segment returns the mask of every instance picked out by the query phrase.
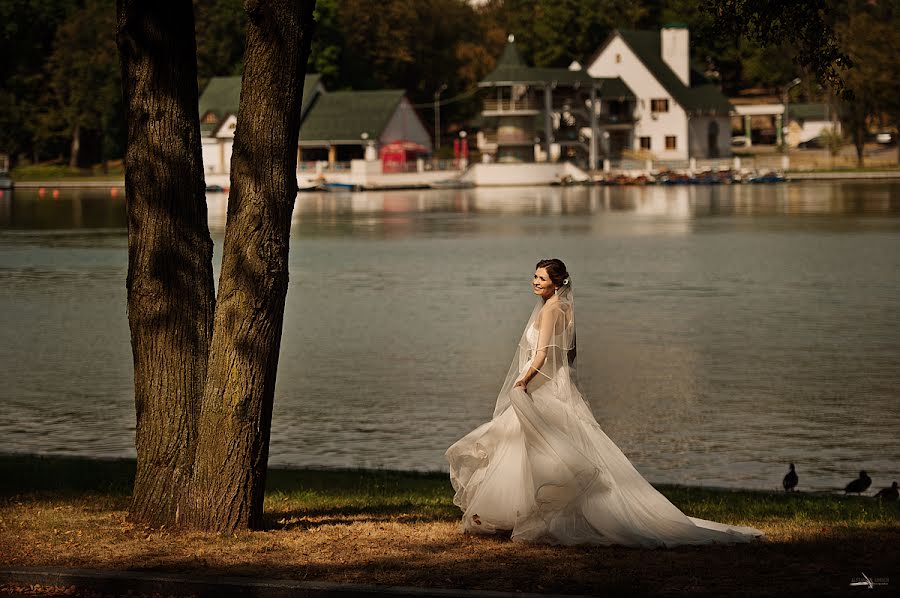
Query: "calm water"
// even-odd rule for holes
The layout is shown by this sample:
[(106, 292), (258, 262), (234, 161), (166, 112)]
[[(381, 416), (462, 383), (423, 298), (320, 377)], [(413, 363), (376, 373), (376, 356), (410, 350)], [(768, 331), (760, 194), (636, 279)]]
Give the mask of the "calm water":
[[(534, 263), (541, 257), (561, 256), (572, 272), (578, 310), (579, 374), (585, 394), (603, 428), (650, 481), (764, 488), (777, 487), (789, 461), (795, 461), (805, 490), (841, 487), (865, 467), (879, 488), (900, 477), (900, 183), (809, 183), (774, 186), (634, 188), (539, 188), (300, 195), (294, 217), (289, 289), (271, 445), (271, 464), (444, 469), (443, 450), (489, 417), (516, 343), (533, 305), (529, 284)], [(125, 456), (134, 454), (131, 356), (125, 306), (126, 241), (123, 199), (96, 192), (63, 192), (58, 199), (23, 191), (0, 197), (0, 452)], [(210, 194), (210, 222), (217, 250), (221, 249), (226, 197)]]

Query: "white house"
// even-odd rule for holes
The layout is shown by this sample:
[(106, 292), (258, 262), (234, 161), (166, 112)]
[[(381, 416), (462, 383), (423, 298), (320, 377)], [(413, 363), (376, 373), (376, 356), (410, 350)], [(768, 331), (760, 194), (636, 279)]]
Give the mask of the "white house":
[(658, 31), (615, 30), (587, 63), (586, 71), (594, 78), (620, 78), (636, 96), (633, 150), (647, 152), (656, 159), (682, 160), (689, 158), (714, 158), (730, 156), (731, 125), (729, 115), (732, 107), (719, 89), (690, 67), (689, 31), (685, 26), (670, 25)]

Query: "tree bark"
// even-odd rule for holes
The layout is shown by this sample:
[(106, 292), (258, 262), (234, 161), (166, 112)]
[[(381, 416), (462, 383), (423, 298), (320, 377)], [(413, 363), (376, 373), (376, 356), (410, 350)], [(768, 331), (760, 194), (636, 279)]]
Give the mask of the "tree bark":
[(183, 525), (221, 531), (261, 527), (272, 409), (288, 278), (288, 253), (291, 216), (297, 192), (296, 177), (297, 147), (304, 77), (313, 29), (314, 0), (245, 0), (248, 24), (243, 77), (232, 158), (231, 181), (223, 258), (207, 380), (201, 410), (195, 462), (190, 492), (185, 503)]
[(200, 139), (193, 9), (191, 0), (156, 2), (152, 0), (117, 0), (117, 34), (126, 118), (128, 125), (125, 164), (125, 180), (128, 218), (128, 315), (133, 349), (136, 417), (137, 468), (130, 514), (132, 520), (156, 526), (175, 524), (178, 519), (178, 507), (190, 476), (198, 416), (207, 367), (215, 302), (212, 266), (212, 243), (208, 228)]
[(70, 147), (70, 151), (69, 168), (73, 170), (78, 167), (78, 160), (80, 148), (80, 125), (76, 124), (73, 129)]

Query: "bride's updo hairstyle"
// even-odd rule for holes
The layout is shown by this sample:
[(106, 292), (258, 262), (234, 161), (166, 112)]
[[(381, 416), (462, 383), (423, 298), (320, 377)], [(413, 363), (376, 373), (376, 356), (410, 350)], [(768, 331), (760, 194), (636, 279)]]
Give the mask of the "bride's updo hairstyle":
[(556, 287), (560, 287), (564, 286), (564, 282), (569, 278), (569, 274), (564, 263), (558, 259), (555, 258), (551, 259), (543, 259), (539, 261), (535, 267), (535, 269), (542, 268), (546, 269), (551, 281)]

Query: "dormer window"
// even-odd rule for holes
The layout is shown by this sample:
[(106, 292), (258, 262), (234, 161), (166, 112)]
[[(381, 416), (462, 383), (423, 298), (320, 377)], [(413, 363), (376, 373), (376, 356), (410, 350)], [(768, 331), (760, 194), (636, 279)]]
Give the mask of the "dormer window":
[(669, 111), (669, 104), (668, 99), (651, 99), (651, 112), (657, 113)]
[(200, 121), (204, 124), (215, 124), (219, 121), (214, 111), (209, 110), (205, 113)]

